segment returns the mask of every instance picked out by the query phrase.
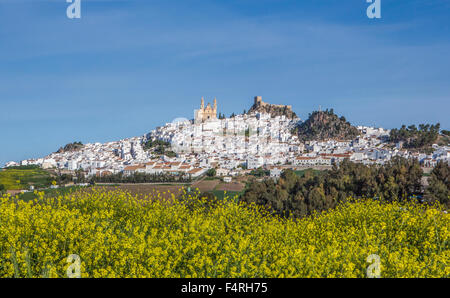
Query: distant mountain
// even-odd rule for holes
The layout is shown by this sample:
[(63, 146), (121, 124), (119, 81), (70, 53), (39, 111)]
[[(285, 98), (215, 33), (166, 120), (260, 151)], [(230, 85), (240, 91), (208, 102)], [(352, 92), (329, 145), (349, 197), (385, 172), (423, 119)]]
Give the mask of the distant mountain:
[(296, 114), (292, 111), (292, 107), (289, 105), (280, 105), (270, 104), (262, 101), (262, 97), (258, 96), (254, 98), (254, 103), (253, 105), (248, 112), (249, 113), (255, 112), (268, 113), (272, 116), (271, 117), (281, 116), (283, 115), (290, 119), (297, 118)]
[(60, 147), (58, 151), (56, 152), (59, 153), (70, 152), (79, 150), (83, 148), (85, 146), (81, 143), (83, 142), (74, 142), (72, 143), (67, 144), (63, 147)]
[(353, 139), (359, 135), (358, 129), (350, 124), (345, 118), (344, 116), (339, 117), (334, 113), (333, 109), (327, 111), (314, 111), (307, 120), (297, 126), (294, 131), (298, 136), (300, 140), (306, 141), (313, 140), (320, 140), (337, 139), (348, 140)]

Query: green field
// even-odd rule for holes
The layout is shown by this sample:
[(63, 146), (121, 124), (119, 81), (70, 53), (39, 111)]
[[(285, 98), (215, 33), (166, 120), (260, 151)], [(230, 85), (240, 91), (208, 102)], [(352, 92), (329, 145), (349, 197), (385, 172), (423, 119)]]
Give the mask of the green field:
[[(68, 195), (86, 187), (76, 186), (72, 186), (68, 187), (64, 187), (53, 189), (47, 189), (39, 190), (39, 192), (43, 192), (45, 197), (47, 198)], [(18, 196), (18, 200), (25, 201), (23, 202), (28, 202), (33, 200), (39, 198), (39, 194), (38, 194), (34, 192), (27, 192), (19, 195)]]
[(19, 167), (17, 168), (11, 168), (0, 170), (0, 184), (4, 186), (7, 190), (15, 190), (28, 189), (32, 185), (36, 188), (43, 188), (47, 187), (51, 184), (52, 178), (48, 172), (41, 169), (37, 167)]
[(226, 191), (226, 193), (222, 190), (213, 190), (212, 192), (217, 199), (222, 200), (226, 197), (233, 198), (237, 195), (238, 196), (240, 196), (241, 192), (233, 191)]
[(320, 175), (323, 171), (310, 168), (308, 169), (302, 170), (298, 170), (294, 171), (296, 175), (298, 175), (300, 177), (304, 177), (306, 172), (310, 172), (313, 176)]

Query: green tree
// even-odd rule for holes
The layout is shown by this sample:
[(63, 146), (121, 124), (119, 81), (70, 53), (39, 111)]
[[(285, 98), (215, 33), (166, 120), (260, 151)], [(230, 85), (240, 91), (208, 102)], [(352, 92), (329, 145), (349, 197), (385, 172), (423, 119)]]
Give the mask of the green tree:
[(206, 175), (209, 177), (215, 177), (216, 175), (216, 169), (214, 168), (212, 168), (210, 169), (206, 172)]
[(446, 206), (450, 208), (450, 167), (447, 163), (443, 161), (439, 161), (435, 167), (432, 171), (429, 180), (429, 185), (426, 190), (425, 197), (427, 201), (432, 202), (437, 201)]

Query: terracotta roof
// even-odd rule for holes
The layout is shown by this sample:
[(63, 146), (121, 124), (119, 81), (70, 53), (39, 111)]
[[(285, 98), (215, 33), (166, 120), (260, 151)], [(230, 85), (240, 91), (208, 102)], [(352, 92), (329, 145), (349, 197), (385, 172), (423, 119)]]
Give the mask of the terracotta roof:
[(140, 168), (144, 168), (144, 166), (140, 165), (136, 165), (134, 166), (128, 166), (123, 169), (126, 171), (134, 171)]

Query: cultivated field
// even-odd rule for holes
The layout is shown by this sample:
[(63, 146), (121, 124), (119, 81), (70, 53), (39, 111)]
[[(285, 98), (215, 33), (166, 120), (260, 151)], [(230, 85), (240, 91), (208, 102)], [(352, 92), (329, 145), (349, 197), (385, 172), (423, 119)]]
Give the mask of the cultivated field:
[(221, 181), (217, 179), (211, 180), (206, 180), (204, 179), (197, 182), (194, 182), (191, 187), (194, 189), (197, 188), (202, 192), (213, 191), (220, 182)]
[(370, 199), (346, 203), (331, 211), (297, 220), (284, 219), (271, 215), (254, 205), (247, 205), (227, 199), (213, 203), (187, 194), (182, 201), (142, 200), (127, 192), (94, 188), (87, 192), (80, 192), (51, 199), (42, 196), (31, 202), (16, 201), (9, 197), (0, 197), (0, 277), (66, 277), (69, 265), (66, 257), (75, 254), (80, 258), (81, 277), (367, 277), (367, 269), (376, 260), (380, 277), (449, 277), (450, 273), (450, 216), (435, 206), (378, 202)]
[(172, 195), (178, 196), (181, 192), (183, 188), (187, 188), (188, 187), (183, 185), (161, 184), (121, 184), (112, 186), (102, 185), (97, 187), (105, 190), (106, 191), (115, 191), (115, 190), (127, 192), (141, 199), (148, 197), (154, 198), (159, 196), (161, 198), (168, 199), (172, 198)]
[(215, 190), (218, 190), (232, 192), (240, 192), (244, 190), (245, 186), (245, 185), (239, 182), (232, 182), (230, 183), (220, 183), (216, 186)]
[(17, 190), (28, 189), (32, 185), (37, 188), (48, 187), (51, 183), (51, 175), (46, 171), (39, 168), (27, 168), (25, 169), (6, 169), (0, 170), (0, 184), (4, 185), (7, 190)]

